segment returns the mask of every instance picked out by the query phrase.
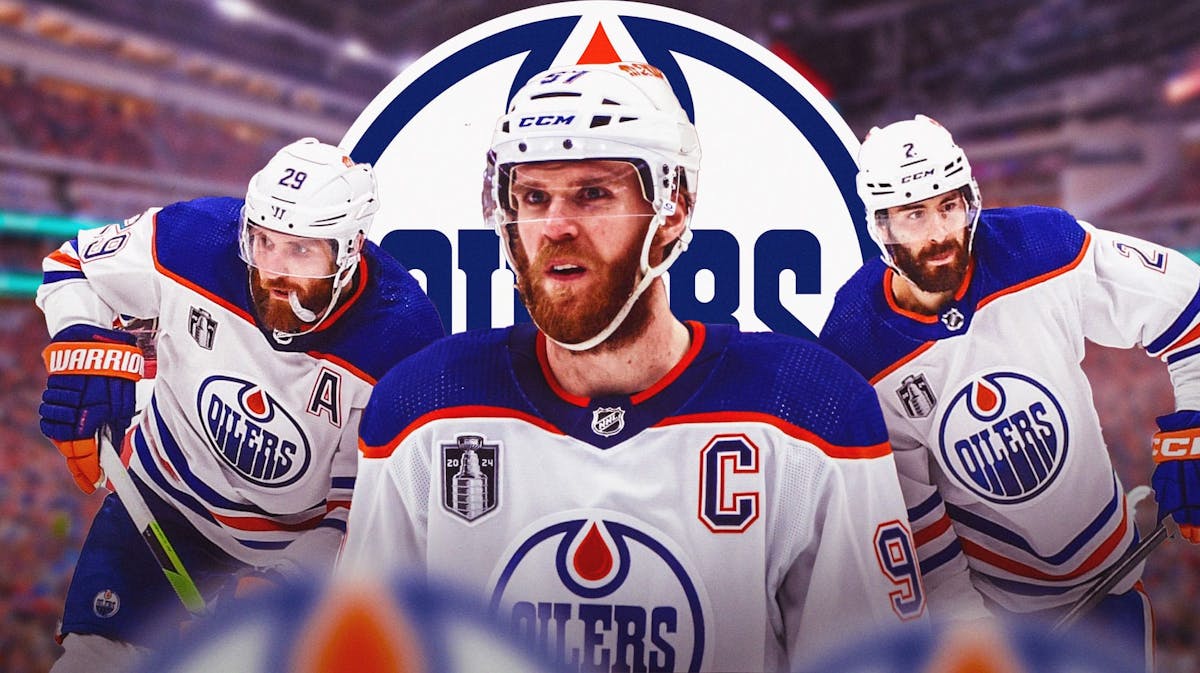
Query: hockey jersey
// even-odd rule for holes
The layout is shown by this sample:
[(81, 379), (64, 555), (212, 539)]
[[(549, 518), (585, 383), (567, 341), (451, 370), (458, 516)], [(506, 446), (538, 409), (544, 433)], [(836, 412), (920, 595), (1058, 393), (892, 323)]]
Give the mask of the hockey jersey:
[[(1169, 364), (1178, 408), (1200, 409), (1200, 327), (1200, 269), (1182, 254), (1148, 242), (1096, 228), (1054, 208), (1025, 207), (983, 211), (974, 236), (973, 257), (965, 282), (938, 316), (917, 315), (895, 305), (892, 292), (893, 272), (879, 259), (871, 260), (840, 289), (821, 336), (822, 342), (850, 363), (875, 386), (886, 418), (934, 617), (943, 609), (953, 612), (973, 587), (1009, 611), (1027, 612), (1072, 604), (1092, 581), (1136, 543), (1137, 534), (1128, 502), (1110, 461), (1088, 382), (1080, 366), (1087, 340), (1109, 347), (1140, 347)], [(1126, 591), (1141, 575), (1135, 571), (1114, 592)]]
[(635, 395), (584, 399), (558, 385), (547, 363), (546, 338), (531, 325), (452, 336), (399, 365), (381, 380), (363, 417), (359, 478), (341, 563), (348, 572), (416, 568), (479, 592), (515, 633), (569, 670), (780, 670), (844, 637), (871, 632), (880, 625), (924, 618), (924, 599), (886, 432), (874, 393), (862, 378), (816, 344), (773, 334), (743, 334), (731, 327), (688, 323), (693, 342), (683, 359), (660, 382)]
[(403, 267), (372, 244), (366, 244), (351, 297), (315, 331), (280, 345), (256, 320), (249, 288), (248, 269), (237, 253), (241, 199), (207, 198), (151, 209), (122, 223), (83, 231), (47, 257), (37, 299), (52, 334), (76, 322), (110, 327), (116, 315), (158, 319), (157, 373), (151, 397), (126, 436), (123, 457), (137, 478), (183, 513), (196, 529), (237, 559), (266, 568), (285, 558), (304, 566), (309, 555), (331, 562), (344, 529), (357, 466), (357, 426), (375, 381), (395, 363), (444, 334), (434, 306)]

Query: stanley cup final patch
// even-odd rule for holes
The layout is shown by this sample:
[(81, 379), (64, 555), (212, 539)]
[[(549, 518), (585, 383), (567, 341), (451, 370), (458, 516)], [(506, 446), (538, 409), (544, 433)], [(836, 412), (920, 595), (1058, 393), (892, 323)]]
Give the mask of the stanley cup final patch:
[(473, 522), (495, 509), (498, 503), (498, 473), (499, 443), (485, 443), (485, 438), (480, 435), (459, 435), (454, 443), (441, 443), (443, 467), (443, 505), (447, 510), (469, 522)]
[(923, 418), (928, 416), (932, 411), (937, 400), (923, 373), (905, 377), (896, 392), (909, 418)]

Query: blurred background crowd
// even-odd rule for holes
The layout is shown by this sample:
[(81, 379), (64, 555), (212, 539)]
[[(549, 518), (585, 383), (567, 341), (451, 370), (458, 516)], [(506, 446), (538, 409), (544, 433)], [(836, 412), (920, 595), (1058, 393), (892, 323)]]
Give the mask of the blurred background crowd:
[[(336, 143), (369, 100), (416, 57), (470, 26), (537, 3), (508, 0), (70, 0), (63, 2), (0, 0), (0, 338), (8, 345), (0, 354), (0, 671), (45, 671), (59, 651), (52, 637), (75, 557), (100, 498), (79, 495), (54, 448), (38, 432), (36, 408), (45, 379), (39, 353), (49, 338), (31, 297), (40, 279), (40, 259), (83, 225), (121, 220), (147, 207), (207, 194), (241, 195), (249, 178), (280, 145), (305, 134)], [(1200, 255), (1200, 4), (1167, 0), (1061, 0), (964, 3), (953, 0), (701, 0), (661, 3), (715, 20), (751, 37), (794, 65), (831, 99), (859, 139), (872, 127), (922, 112), (941, 120), (968, 150), (987, 207), (1033, 203), (1064, 207), (1085, 220)], [(1148, 482), (1153, 418), (1174, 409), (1165, 367), (1140, 352), (1092, 348), (1085, 359), (1108, 442), (1126, 488)], [(1176, 541), (1153, 554), (1144, 577), (1155, 606), (1160, 672), (1200, 671), (1200, 552)]]

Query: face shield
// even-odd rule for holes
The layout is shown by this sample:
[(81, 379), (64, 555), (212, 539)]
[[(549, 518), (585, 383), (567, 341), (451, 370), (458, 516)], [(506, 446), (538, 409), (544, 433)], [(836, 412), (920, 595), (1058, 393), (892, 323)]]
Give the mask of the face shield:
[(941, 194), (921, 201), (878, 210), (874, 214), (874, 224), (880, 243), (886, 246), (918, 244), (958, 237), (959, 232), (968, 229), (978, 216), (978, 203), (968, 197), (966, 187)]
[[(507, 232), (514, 225), (567, 226), (571, 225), (586, 226), (595, 223), (607, 227), (646, 224), (654, 214), (652, 203), (646, 192), (647, 168), (625, 160), (588, 160), (584, 161), (551, 161), (498, 167), (496, 174), (500, 188), (494, 192), (501, 203), (484, 205)], [(485, 189), (485, 203), (493, 190)]]
[(276, 231), (247, 222), (243, 219), (239, 239), (239, 255), (247, 265), (266, 275), (310, 279), (329, 279), (337, 275), (336, 257), (337, 241), (333, 239), (296, 236)]

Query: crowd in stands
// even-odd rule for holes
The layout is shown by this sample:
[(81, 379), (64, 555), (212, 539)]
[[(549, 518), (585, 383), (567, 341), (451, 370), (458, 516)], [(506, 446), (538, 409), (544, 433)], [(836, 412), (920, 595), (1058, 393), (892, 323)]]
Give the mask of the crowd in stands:
[[(19, 673), (46, 671), (60, 651), (52, 638), (75, 559), (101, 496), (83, 496), (75, 489), (59, 455), (38, 431), (37, 408), (45, 379), (40, 354), (48, 339), (41, 316), (30, 299), (0, 298), (0, 339), (9, 346), (0, 350), (0, 531), (0, 548), (6, 553), (0, 580), (0, 671)], [(0, 150), (13, 149), (107, 167), (174, 175), (186, 175), (239, 184), (291, 137), (278, 131), (94, 89), (81, 82), (29, 79), (24, 73), (0, 69)], [(1173, 410), (1174, 404), (1164, 365), (1137, 351), (1121, 351), (1091, 347), (1085, 360), (1110, 452), (1126, 489), (1148, 483), (1152, 465), (1149, 452), (1154, 417)], [(0, 164), (0, 210), (63, 214), (113, 222), (155, 205), (196, 196), (167, 186), (64, 174), (47, 169), (26, 170)], [(1200, 610), (1200, 550), (1177, 541), (1157, 549), (1146, 566), (1145, 585), (1153, 600), (1158, 634), (1160, 673), (1193, 673), (1200, 670)], [(1028, 203), (1063, 206), (1057, 181), (1066, 160), (1059, 154), (1036, 153), (1029, 156), (975, 161), (987, 207)], [(1200, 209), (1200, 140), (1185, 142), (1177, 180), (1148, 196), (1149, 205), (1191, 204)], [(36, 271), (41, 257), (62, 242), (28, 237), (15, 240), (0, 232), (0, 270)], [(1200, 216), (1181, 216), (1132, 233), (1179, 249), (1200, 247)], [(1113, 215), (1122, 216), (1147, 205), (1144, 199)]]
[[(60, 79), (30, 78), (24, 72), (0, 68), (0, 150), (21, 150), (49, 160), (67, 159), (82, 167), (100, 169), (70, 172), (54, 167), (28, 168), (11, 161), (0, 164), (0, 174), (7, 188), (0, 198), (0, 208), (29, 212), (67, 214), (97, 218), (124, 217), (144, 208), (148, 202), (166, 203), (198, 195), (183, 192), (156, 178), (178, 176), (221, 184), (241, 184), (281, 146), (293, 139), (290, 134), (239, 121), (224, 119)], [(120, 169), (118, 176), (106, 176), (104, 169)]]

